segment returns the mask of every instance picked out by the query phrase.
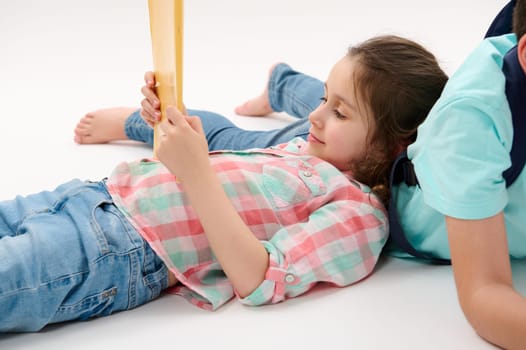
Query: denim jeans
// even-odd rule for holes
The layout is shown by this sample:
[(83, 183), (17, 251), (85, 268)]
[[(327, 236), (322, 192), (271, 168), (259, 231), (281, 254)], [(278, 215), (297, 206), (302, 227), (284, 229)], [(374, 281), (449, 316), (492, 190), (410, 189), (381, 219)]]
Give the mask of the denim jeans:
[[(322, 82), (314, 78), (295, 71), (286, 64), (281, 63), (274, 68), (269, 79), (268, 87), (270, 105), (275, 112), (285, 112), (300, 119), (280, 129), (264, 131), (245, 130), (236, 126), (226, 118), (215, 113), (199, 110), (188, 110), (188, 115), (196, 115), (200, 117), (206, 135), (210, 150), (228, 149), (239, 150), (251, 148), (264, 148), (287, 142), (296, 137), (306, 138), (310, 127), (310, 123), (307, 117), (319, 105), (324, 94), (324, 86)], [(129, 139), (143, 142), (153, 145), (153, 130), (144, 121), (137, 110), (125, 122), (125, 132)]]
[(168, 284), (167, 268), (113, 203), (103, 182), (85, 182), (73, 180), (58, 187), (54, 190), (0, 202), (0, 332), (38, 331), (47, 324), (73, 320), (84, 320), (136, 307), (157, 297)]

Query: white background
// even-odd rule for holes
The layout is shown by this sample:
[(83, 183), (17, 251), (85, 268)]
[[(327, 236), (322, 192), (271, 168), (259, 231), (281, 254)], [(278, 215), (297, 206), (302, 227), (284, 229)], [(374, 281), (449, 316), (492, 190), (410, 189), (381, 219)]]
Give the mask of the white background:
[[(97, 179), (107, 176), (118, 162), (151, 155), (151, 150), (141, 144), (126, 142), (109, 145), (81, 146), (73, 144), (73, 129), (78, 119), (90, 110), (113, 106), (139, 106), (143, 73), (152, 68), (147, 0), (20, 0), (14, 1), (0, 0), (0, 113), (2, 124), (0, 136), (1, 174), (0, 199), (50, 188), (73, 177)], [(339, 348), (352, 349), (484, 349), (493, 347), (477, 337), (463, 317), (457, 302), (450, 268), (386, 259), (367, 280), (346, 289), (318, 288), (305, 296), (278, 305), (259, 308), (244, 307), (235, 301), (213, 313), (199, 310), (177, 296), (165, 296), (141, 308), (98, 320), (49, 327), (39, 334), (0, 335), (0, 349), (107, 349), (143, 349), (151, 347), (240, 349), (249, 348), (300, 349)], [(267, 128), (287, 123), (287, 117), (278, 116), (262, 119), (237, 117), (231, 112), (236, 105), (262, 91), (270, 64), (281, 61), (324, 80), (333, 63), (345, 54), (347, 47), (378, 34), (398, 34), (419, 41), (435, 53), (448, 73), (452, 73), (462, 60), (479, 42), (495, 14), (507, 2), (484, 0), (401, 1), (287, 0), (243, 1), (238, 0), (188, 0), (185, 5), (184, 100), (186, 106), (221, 112), (247, 128)], [(526, 292), (526, 265), (514, 264), (516, 284)]]

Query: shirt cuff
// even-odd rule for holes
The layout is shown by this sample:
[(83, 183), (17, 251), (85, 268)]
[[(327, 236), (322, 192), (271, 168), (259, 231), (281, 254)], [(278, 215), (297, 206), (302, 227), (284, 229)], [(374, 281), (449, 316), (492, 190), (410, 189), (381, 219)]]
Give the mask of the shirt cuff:
[(262, 243), (269, 254), (269, 267), (265, 275), (265, 280), (249, 295), (244, 298), (240, 298), (236, 291), (236, 296), (244, 305), (254, 306), (277, 303), (285, 300), (285, 294), (287, 286), (293, 286), (299, 284), (301, 281), (300, 277), (288, 270), (283, 254), (271, 243), (267, 241), (262, 241)]

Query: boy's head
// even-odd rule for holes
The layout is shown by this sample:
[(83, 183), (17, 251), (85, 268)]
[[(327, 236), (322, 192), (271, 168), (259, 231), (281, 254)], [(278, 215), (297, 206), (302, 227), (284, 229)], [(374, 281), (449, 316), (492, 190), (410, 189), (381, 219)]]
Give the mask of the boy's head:
[(512, 24), (513, 28), (513, 32), (517, 35), (518, 40), (522, 38), (526, 33), (526, 0), (517, 0), (514, 7), (513, 16), (513, 20)]
[(518, 50), (519, 61), (522, 68), (526, 74), (526, 0), (517, 0), (514, 8), (513, 17), (513, 32), (516, 34), (518, 42), (517, 50)]

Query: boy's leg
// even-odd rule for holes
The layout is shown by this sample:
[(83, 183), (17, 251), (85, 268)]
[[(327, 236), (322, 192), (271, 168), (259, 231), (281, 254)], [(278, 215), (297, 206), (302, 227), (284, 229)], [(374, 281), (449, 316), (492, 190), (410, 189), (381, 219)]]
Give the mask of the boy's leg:
[[(241, 129), (224, 117), (214, 113), (204, 111), (188, 110), (189, 115), (200, 115), (209, 144), (210, 150), (215, 150), (228, 148), (233, 149), (262, 148), (286, 142), (297, 136), (306, 138), (310, 125), (308, 119), (303, 119), (279, 129), (267, 131), (254, 131)], [(130, 110), (125, 108), (101, 110), (91, 113), (81, 119), (75, 131), (75, 141), (80, 144), (95, 144), (123, 140), (131, 140), (143, 142), (153, 146), (153, 129), (140, 117), (140, 110), (136, 110), (130, 114), (125, 114), (122, 119), (123, 111)], [(120, 135), (117, 137), (108, 137), (109, 133), (113, 135)]]
[[(324, 87), (322, 82), (314, 78), (295, 71), (286, 64), (281, 63), (275, 66), (270, 73), (268, 85), (268, 102), (273, 110), (279, 112), (285, 112), (302, 120), (282, 128), (268, 131), (254, 131), (238, 128), (227, 119), (214, 113), (188, 110), (189, 115), (200, 115), (211, 150), (223, 149), (227, 148), (234, 149), (263, 148), (290, 141), (294, 137), (307, 137), (310, 125), (306, 117), (319, 105), (324, 94)], [(153, 130), (141, 117), (138, 110), (134, 111), (129, 108), (115, 108), (93, 112), (82, 118), (75, 130), (75, 141), (82, 144), (87, 143), (100, 143), (127, 139), (144, 142), (153, 145)]]
[[(318, 107), (324, 94), (324, 84), (319, 80), (296, 71), (284, 63), (280, 63), (273, 68), (270, 74), (268, 85), (268, 101), (273, 111), (280, 112), (285, 112), (302, 120), (278, 129), (266, 131), (257, 131), (241, 129), (224, 117), (212, 112), (193, 110), (188, 110), (188, 115), (195, 115), (200, 116), (209, 145), (210, 150), (231, 149), (265, 148), (289, 141), (296, 136), (306, 138), (310, 125), (307, 118), (310, 113)], [(137, 110), (125, 122), (125, 133), (129, 139), (143, 142), (153, 145), (153, 131), (141, 117)]]
[(1, 316), (0, 332), (38, 331), (47, 324), (71, 320), (83, 320), (93, 317), (104, 316), (120, 310), (129, 309), (144, 303), (157, 296), (168, 284), (167, 269), (113, 204), (103, 183), (86, 183), (76, 180), (65, 184), (50, 192), (45, 192), (0, 203), (0, 232), (10, 232), (0, 238), (0, 312)]
[[(307, 119), (299, 120), (280, 129), (262, 131), (246, 130), (238, 127), (225, 117), (218, 114), (206, 111), (196, 110), (188, 110), (188, 115), (195, 115), (200, 117), (207, 139), (210, 151), (224, 149), (241, 150), (251, 148), (263, 148), (272, 146), (289, 141), (295, 137), (307, 137), (310, 124)], [(141, 117), (138, 110), (126, 120), (125, 127), (126, 134), (129, 139), (144, 142), (153, 145), (153, 130)]]
[(285, 112), (290, 115), (299, 118), (307, 118), (311, 112), (319, 106), (324, 95), (324, 86), (323, 82), (315, 78), (296, 71), (286, 64), (280, 63), (274, 67), (270, 75), (268, 85), (268, 94), (270, 106), (274, 112)]
[(199, 116), (202, 122), (210, 150), (219, 150), (224, 149), (237, 150), (241, 150), (253, 148), (265, 148), (289, 141), (296, 137), (306, 138), (309, 132), (310, 122), (306, 119), (299, 120), (284, 127), (279, 129), (261, 131), (241, 129), (222, 116), (210, 112), (193, 110), (188, 112), (191, 115), (195, 115)]
[(324, 95), (324, 86), (322, 82), (312, 77), (296, 71), (286, 64), (282, 63), (278, 63), (269, 69), (269, 79), (262, 93), (254, 98), (248, 100), (239, 106), (235, 108), (235, 112), (240, 115), (253, 116), (266, 116), (276, 111), (281, 112), (286, 112), (290, 115), (299, 118), (305, 118), (319, 105), (321, 97)]

